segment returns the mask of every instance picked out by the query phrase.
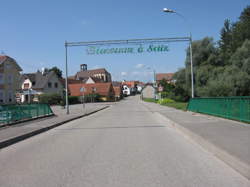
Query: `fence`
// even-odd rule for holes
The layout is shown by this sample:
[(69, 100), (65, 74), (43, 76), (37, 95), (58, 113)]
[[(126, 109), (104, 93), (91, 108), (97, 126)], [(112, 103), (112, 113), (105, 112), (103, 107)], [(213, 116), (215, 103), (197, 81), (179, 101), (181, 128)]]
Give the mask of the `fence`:
[(48, 104), (25, 104), (19, 105), (15, 104), (17, 105), (4, 105), (0, 106), (0, 123), (9, 123), (27, 119), (35, 118), (45, 116), (54, 114), (53, 113), (53, 112)]
[(206, 98), (194, 98), (189, 101), (188, 106), (188, 110), (195, 112), (203, 113), (221, 117), (238, 120), (246, 122), (250, 122), (250, 96), (245, 96), (247, 97), (226, 97)]

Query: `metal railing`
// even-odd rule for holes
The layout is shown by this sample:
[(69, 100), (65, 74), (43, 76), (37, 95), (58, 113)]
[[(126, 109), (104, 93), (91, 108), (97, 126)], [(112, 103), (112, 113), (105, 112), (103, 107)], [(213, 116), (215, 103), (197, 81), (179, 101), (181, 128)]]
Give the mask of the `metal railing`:
[(246, 122), (250, 122), (250, 96), (242, 96), (238, 97), (224, 97), (204, 98), (194, 98), (190, 99), (187, 109), (190, 111), (202, 113), (208, 114), (225, 118), (237, 120)]
[(0, 123), (2, 123), (6, 124), (18, 121), (29, 119), (46, 116), (54, 114), (53, 113), (53, 112), (48, 104), (25, 104), (17, 105), (19, 104), (16, 104), (12, 105), (1, 105), (0, 108)]

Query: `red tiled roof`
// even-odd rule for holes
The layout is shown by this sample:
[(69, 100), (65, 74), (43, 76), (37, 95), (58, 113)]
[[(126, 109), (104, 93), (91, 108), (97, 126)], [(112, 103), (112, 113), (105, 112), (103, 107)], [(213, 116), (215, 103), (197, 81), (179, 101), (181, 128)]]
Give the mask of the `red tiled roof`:
[(7, 60), (9, 60), (11, 63), (15, 65), (18, 71), (22, 71), (22, 69), (13, 58), (10, 57), (5, 55), (0, 55), (0, 64), (1, 64)]
[(135, 85), (137, 85), (141, 82), (137, 81), (126, 81), (122, 82), (122, 85), (126, 85), (131, 88), (135, 87)]
[(5, 56), (1, 55), (0, 56), (0, 64), (6, 60), (7, 58), (7, 56), (3, 55)]
[(91, 77), (96, 74), (105, 73), (109, 73), (105, 70), (107, 69), (101, 68), (99, 69), (89, 70), (77, 72), (76, 76), (79, 77)]
[(159, 81), (164, 79), (167, 80), (172, 80), (173, 78), (174, 73), (157, 73), (156, 76), (156, 80)]
[(82, 92), (81, 94), (80, 90), (83, 86), (85, 90), (84, 93), (84, 95), (92, 94), (93, 92), (93, 88), (95, 88), (97, 90), (94, 92), (102, 96), (110, 96), (114, 95), (114, 91), (113, 87), (111, 83), (99, 83), (89, 84), (79, 83), (77, 84), (70, 84), (68, 85), (70, 93), (73, 96), (82, 96)]

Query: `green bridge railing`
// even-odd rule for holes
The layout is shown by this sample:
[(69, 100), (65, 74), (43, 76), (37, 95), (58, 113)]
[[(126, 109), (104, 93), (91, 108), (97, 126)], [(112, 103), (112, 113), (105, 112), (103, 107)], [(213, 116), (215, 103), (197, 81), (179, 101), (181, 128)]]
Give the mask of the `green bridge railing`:
[(246, 97), (241, 96), (243, 97), (225, 97), (205, 98), (193, 98), (189, 101), (187, 109), (190, 111), (208, 114), (225, 118), (239, 120), (239, 121), (250, 122), (250, 96), (244, 96)]
[(34, 118), (41, 117), (54, 114), (53, 113), (53, 112), (48, 104), (25, 104), (17, 105), (19, 104), (16, 104), (12, 105), (1, 105), (0, 108), (0, 123), (10, 123), (22, 120)]

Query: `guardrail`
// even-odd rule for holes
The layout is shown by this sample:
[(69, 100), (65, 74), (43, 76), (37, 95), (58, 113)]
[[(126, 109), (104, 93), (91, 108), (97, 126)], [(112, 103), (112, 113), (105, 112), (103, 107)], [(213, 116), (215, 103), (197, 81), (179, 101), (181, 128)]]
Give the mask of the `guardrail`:
[(18, 105), (20, 104), (16, 104), (12, 105), (1, 105), (0, 108), (0, 123), (2, 123), (6, 124), (18, 121), (23, 120), (41, 117), (51, 115), (53, 114), (53, 112), (48, 104), (24, 104)]
[(243, 96), (241, 97), (222, 97), (202, 98), (194, 98), (190, 99), (187, 109), (190, 111), (208, 114), (225, 118), (237, 120), (246, 122), (250, 122), (250, 96)]

